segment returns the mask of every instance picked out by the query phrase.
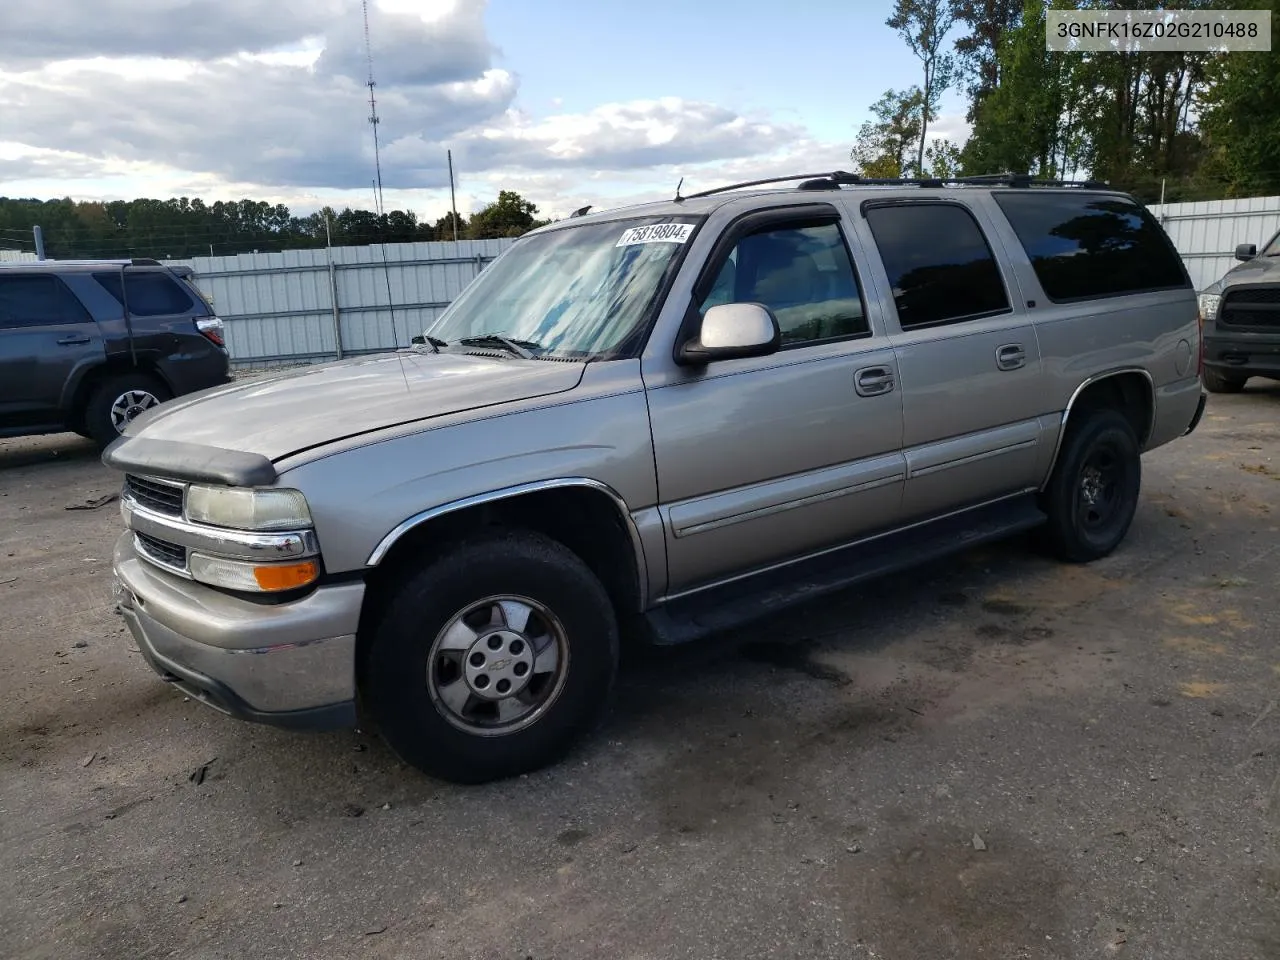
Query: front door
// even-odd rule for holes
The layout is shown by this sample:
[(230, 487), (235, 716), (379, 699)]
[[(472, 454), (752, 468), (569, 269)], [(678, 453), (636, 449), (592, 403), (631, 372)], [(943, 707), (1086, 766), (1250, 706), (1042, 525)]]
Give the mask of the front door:
[(105, 355), (102, 335), (93, 319), (57, 276), (44, 272), (19, 273), (7, 271), (0, 275), (0, 426), (14, 428), (46, 426), (62, 422), (65, 390), (78, 366), (101, 362)]
[(771, 309), (782, 331), (782, 350), (766, 357), (715, 362), (706, 366), (646, 372), (661, 510), (667, 537), (669, 594), (682, 592), (732, 575), (796, 558), (853, 538), (857, 533), (891, 525), (898, 515), (906, 466), (900, 450), (902, 403), (895, 353), (883, 330), (871, 322), (838, 211), (829, 206), (830, 214), (801, 217), (778, 210), (728, 230), (742, 234), (719, 246), (705, 275), (716, 279), (705, 294), (694, 296), (699, 313), (720, 302), (757, 302)]
[(890, 200), (864, 204), (867, 229), (880, 255), (883, 271), (877, 274), (895, 308), (898, 330), (890, 335), (901, 373), (903, 399), (903, 443), (908, 469), (903, 508), (904, 519), (916, 519), (947, 512), (1034, 488), (1043, 427), (1040, 417), (1041, 357), (1035, 329), (1000, 267), (979, 221), (983, 212), (954, 201)]

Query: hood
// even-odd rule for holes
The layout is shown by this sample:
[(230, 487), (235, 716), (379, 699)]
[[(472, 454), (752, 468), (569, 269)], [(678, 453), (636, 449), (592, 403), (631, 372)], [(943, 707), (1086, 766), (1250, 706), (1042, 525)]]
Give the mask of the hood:
[(1227, 272), (1223, 277), (1207, 287), (1202, 292), (1215, 294), (1220, 293), (1227, 288), (1235, 285), (1261, 283), (1280, 283), (1280, 256), (1258, 256), (1251, 260), (1240, 263)]
[(564, 392), (579, 385), (586, 362), (511, 359), (459, 354), (408, 351), (344, 360), (235, 383), (172, 400), (143, 415), (127, 428), (125, 436), (253, 453), (274, 461), (301, 450), (390, 426)]

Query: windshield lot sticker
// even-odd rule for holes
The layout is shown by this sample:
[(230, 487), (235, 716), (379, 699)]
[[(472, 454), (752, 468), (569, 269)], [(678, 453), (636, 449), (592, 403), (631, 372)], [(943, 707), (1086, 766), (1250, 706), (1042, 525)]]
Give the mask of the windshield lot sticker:
[(636, 227), (626, 230), (616, 244), (617, 247), (646, 243), (661, 242), (682, 244), (687, 242), (693, 230), (694, 225), (687, 223), (670, 223)]

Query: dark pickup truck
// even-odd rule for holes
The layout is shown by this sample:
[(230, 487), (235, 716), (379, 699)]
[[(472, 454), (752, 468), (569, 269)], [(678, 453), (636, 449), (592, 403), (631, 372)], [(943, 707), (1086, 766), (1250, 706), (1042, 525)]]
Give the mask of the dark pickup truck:
[(223, 324), (191, 280), (190, 268), (167, 267), (154, 259), (79, 261), (37, 261), (0, 264), (0, 437), (75, 431), (105, 447), (140, 413), (169, 399), (229, 382), (229, 357), (223, 340)]
[(1219, 393), (1233, 393), (1242, 390), (1250, 376), (1280, 380), (1280, 233), (1276, 233), (1259, 253), (1254, 244), (1240, 244), (1234, 254), (1242, 262), (1200, 293), (1199, 300), (1204, 329), (1204, 382), (1207, 389)]

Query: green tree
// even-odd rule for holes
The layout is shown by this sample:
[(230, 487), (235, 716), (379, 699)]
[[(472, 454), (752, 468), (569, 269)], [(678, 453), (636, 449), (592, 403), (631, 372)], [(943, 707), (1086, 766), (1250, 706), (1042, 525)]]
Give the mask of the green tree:
[(957, 0), (955, 7), (957, 21), (965, 25), (969, 32), (955, 41), (954, 48), (959, 62), (958, 67), (965, 82), (969, 101), (967, 120), (973, 124), (980, 104), (999, 86), (1000, 76), (999, 47), (1001, 38), (1019, 25), (1025, 0)]
[(537, 206), (514, 191), (502, 190), (495, 202), (487, 205), (472, 215), (466, 236), (473, 239), (516, 237), (548, 221), (536, 220)]
[(1045, 50), (1046, 5), (1040, 0), (1025, 0), (1020, 24), (1001, 38), (998, 55), (998, 84), (976, 107), (972, 134), (961, 152), (960, 165), (963, 174), (974, 175), (1004, 172), (1026, 173), (1053, 178), (1074, 167), (1080, 147), (1074, 101), (1078, 93), (1074, 88), (1080, 55)]
[(902, 176), (910, 171), (912, 161), (910, 155), (921, 135), (923, 94), (917, 86), (903, 91), (889, 90), (870, 108), (874, 118), (862, 124), (850, 156), (857, 172), (866, 177), (889, 178)]
[(940, 179), (950, 179), (957, 176), (960, 164), (960, 149), (948, 140), (940, 138), (935, 138), (925, 152), (926, 169), (923, 175)]
[[(1273, 52), (1236, 52), (1218, 56), (1205, 65), (1210, 84), (1203, 95), (1202, 123), (1213, 168), (1221, 173), (1225, 194), (1232, 197), (1280, 194), (1280, 157), (1276, 148), (1280, 143), (1280, 54)], [(1280, 24), (1280, 0), (1251, 4), (1243, 2), (1232, 3), (1237, 7), (1270, 10), (1273, 33)]]
[(442, 241), (454, 241), (455, 235), (459, 240), (467, 238), (468, 223), (466, 217), (457, 214), (455, 224), (455, 215), (452, 211), (437, 220), (433, 226), (435, 238)]
[(894, 10), (885, 23), (899, 33), (923, 67), (923, 84), (921, 88), (921, 121), (915, 168), (919, 170), (923, 169), (929, 121), (935, 118), (942, 95), (951, 84), (954, 70), (954, 57), (942, 52), (943, 45), (958, 16), (953, 0), (895, 0)]

